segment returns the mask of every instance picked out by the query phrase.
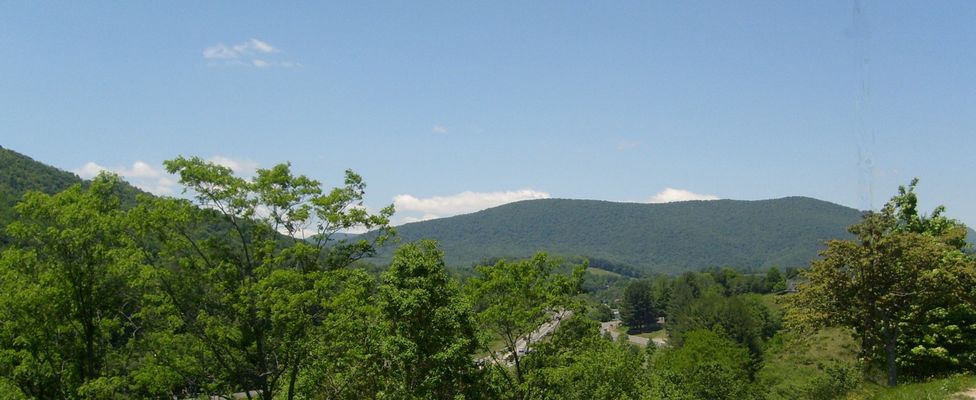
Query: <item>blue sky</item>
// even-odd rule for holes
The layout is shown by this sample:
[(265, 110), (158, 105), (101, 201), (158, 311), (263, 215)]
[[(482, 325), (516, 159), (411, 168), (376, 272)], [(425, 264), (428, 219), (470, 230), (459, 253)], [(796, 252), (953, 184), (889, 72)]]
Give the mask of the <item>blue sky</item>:
[(716, 2), (388, 2), (281, 4), (250, 2), (2, 2), (0, 15), (0, 144), (55, 166), (85, 174), (102, 167), (119, 171), (144, 188), (161, 193), (179, 191), (160, 170), (161, 161), (180, 155), (201, 155), (245, 170), (291, 160), (295, 170), (334, 186), (348, 167), (362, 174), (368, 183), (368, 206), (375, 208), (397, 201), (399, 222), (466, 212), (511, 200), (546, 196), (624, 201), (662, 201), (705, 196), (760, 200), (801, 194), (863, 209), (880, 205), (913, 176), (921, 177), (920, 196), (926, 209), (945, 203), (951, 216), (976, 226), (976, 50), (976, 2)]

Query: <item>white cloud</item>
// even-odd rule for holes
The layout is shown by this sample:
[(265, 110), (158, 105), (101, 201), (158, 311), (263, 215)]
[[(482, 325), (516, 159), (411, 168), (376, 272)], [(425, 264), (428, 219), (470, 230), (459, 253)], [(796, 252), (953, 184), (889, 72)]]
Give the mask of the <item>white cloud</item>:
[(683, 201), (704, 200), (717, 200), (720, 198), (711, 194), (698, 194), (687, 190), (671, 188), (666, 188), (666, 189), (648, 199), (648, 203), (666, 203)]
[(302, 67), (300, 63), (289, 60), (281, 60), (279, 56), (274, 53), (282, 53), (279, 49), (262, 40), (252, 38), (241, 43), (229, 46), (221, 43), (205, 48), (202, 52), (203, 59), (208, 60), (208, 66), (247, 66), (259, 68), (281, 67), (285, 68)]
[(438, 218), (438, 216), (433, 214), (424, 214), (418, 217), (414, 216), (406, 216), (401, 219), (401, 223), (405, 224), (406, 223), (419, 222)]
[(156, 169), (144, 162), (140, 161), (135, 161), (131, 168), (124, 168), (117, 171), (118, 174), (131, 178), (156, 178), (162, 175), (162, 171)]
[[(108, 171), (118, 175), (131, 184), (145, 191), (158, 195), (174, 195), (179, 187), (179, 183), (175, 176), (167, 173), (161, 168), (157, 168), (138, 159), (129, 166), (106, 167), (91, 161), (72, 171), (83, 179), (91, 179), (103, 171)], [(238, 175), (246, 177), (253, 176), (258, 166), (256, 162), (249, 160), (240, 160), (224, 156), (216, 155), (207, 160), (211, 162), (230, 168)]]
[(276, 51), (273, 47), (267, 43), (256, 39), (251, 39), (250, 41), (238, 46), (241, 51), (247, 51), (248, 49), (252, 49), (257, 52), (264, 53), (270, 53)]
[(447, 127), (442, 124), (438, 123), (433, 126), (432, 131), (433, 133), (442, 134), (446, 134), (449, 132), (447, 128)]
[(402, 223), (413, 222), (473, 212), (512, 202), (524, 200), (551, 198), (549, 193), (527, 189), (522, 190), (498, 192), (474, 192), (468, 191), (449, 196), (437, 196), (425, 198), (420, 198), (407, 194), (396, 195), (393, 200), (397, 212), (412, 214), (401, 217)]
[(259, 166), (259, 164), (253, 161), (244, 159), (236, 159), (229, 157), (220, 155), (216, 155), (209, 158), (208, 161), (229, 168), (239, 175), (246, 177), (254, 176)]
[(83, 179), (90, 179), (96, 176), (103, 171), (108, 171), (117, 174), (133, 185), (145, 191), (158, 195), (172, 195), (178, 183), (174, 178), (160, 169), (156, 169), (149, 164), (142, 161), (137, 160), (130, 167), (120, 166), (121, 167), (108, 168), (91, 161), (86, 163), (81, 167), (74, 170), (73, 172)]
[(251, 39), (242, 43), (231, 46), (227, 46), (222, 43), (207, 48), (203, 50), (203, 56), (207, 59), (233, 59), (254, 54), (263, 54), (272, 53), (276, 51), (274, 47), (263, 41), (256, 39)]
[(96, 176), (103, 171), (108, 171), (108, 169), (96, 163), (92, 162), (87, 162), (81, 167), (72, 171), (83, 179), (90, 179)]

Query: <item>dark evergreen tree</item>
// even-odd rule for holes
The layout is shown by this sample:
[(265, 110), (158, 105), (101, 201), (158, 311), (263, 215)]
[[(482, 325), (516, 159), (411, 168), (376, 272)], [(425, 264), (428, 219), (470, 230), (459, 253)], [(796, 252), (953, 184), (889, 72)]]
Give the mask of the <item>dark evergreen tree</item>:
[(624, 324), (633, 329), (642, 330), (650, 327), (657, 319), (659, 312), (652, 297), (652, 288), (650, 282), (646, 280), (638, 280), (633, 282), (625, 289), (620, 309), (621, 319)]

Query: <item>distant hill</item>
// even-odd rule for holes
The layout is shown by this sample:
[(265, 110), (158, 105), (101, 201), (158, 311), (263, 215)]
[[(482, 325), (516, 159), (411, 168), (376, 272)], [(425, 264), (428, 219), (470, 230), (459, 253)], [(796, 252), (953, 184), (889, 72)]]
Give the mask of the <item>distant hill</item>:
[[(86, 184), (86, 181), (74, 174), (34, 160), (27, 156), (0, 146), (0, 228), (5, 227), (15, 216), (14, 206), (27, 191), (38, 191), (49, 194), (53, 194), (62, 191), (75, 184)], [(127, 183), (121, 186), (120, 196), (125, 204), (134, 204), (136, 195), (143, 192)], [(0, 244), (5, 243), (3, 229), (0, 229)]]
[[(745, 268), (763, 268), (773, 265), (786, 267), (805, 265), (815, 257), (825, 239), (849, 237), (845, 227), (859, 220), (860, 211), (812, 198), (790, 197), (781, 199), (756, 201), (717, 200), (656, 204), (618, 203), (605, 201), (548, 199), (516, 202), (470, 214), (403, 225), (397, 228), (401, 242), (426, 238), (436, 239), (440, 242), (448, 263), (457, 266), (464, 266), (499, 257), (521, 257), (544, 251), (563, 256), (586, 256), (604, 269), (630, 275), (637, 272), (677, 272), (711, 266), (731, 266)], [(76, 175), (42, 163), (14, 151), (0, 147), (0, 228), (6, 226), (14, 216), (13, 205), (30, 189), (52, 194), (84, 181)], [(130, 185), (123, 185), (120, 196), (125, 204), (134, 204), (136, 195), (143, 192)], [(393, 246), (386, 246), (373, 261), (382, 263), (389, 260)], [(976, 240), (976, 232), (970, 231), (969, 242)], [(4, 244), (4, 235), (0, 229), (0, 244)]]
[[(626, 265), (642, 271), (671, 273), (711, 266), (731, 266), (743, 268), (766, 268), (770, 266), (803, 266), (816, 257), (826, 239), (849, 238), (846, 227), (858, 221), (861, 211), (812, 198), (789, 197), (775, 200), (749, 201), (724, 200), (682, 202), (662, 204), (620, 203), (603, 201), (550, 199), (516, 202), (470, 214), (408, 224), (398, 227), (398, 234), (403, 241), (431, 238), (439, 241), (449, 264), (468, 265), (490, 257), (503, 256), (521, 257), (541, 250), (557, 254), (588, 256)], [(384, 262), (390, 254), (385, 252), (376, 259)]]
[[(50, 194), (56, 193), (82, 181), (79, 177), (71, 173), (46, 165), (14, 151), (0, 147), (0, 228), (4, 227), (15, 217), (14, 206), (28, 190), (35, 190)], [(0, 229), (0, 245), (6, 243), (5, 235), (2, 229)]]
[[(673, 273), (713, 266), (729, 266), (748, 269), (804, 266), (817, 257), (827, 239), (851, 237), (846, 227), (859, 221), (862, 211), (807, 197), (789, 197), (780, 199), (753, 201), (726, 200), (681, 202), (662, 204), (621, 203), (607, 201), (550, 199), (521, 201), (469, 214), (402, 225), (397, 229), (401, 242), (427, 238), (439, 241), (448, 263), (457, 266), (466, 266), (497, 257), (523, 257), (541, 251), (567, 256), (583, 256), (645, 272)], [(390, 258), (390, 249), (385, 249), (373, 261), (384, 262)], [(970, 229), (970, 241), (976, 237)]]

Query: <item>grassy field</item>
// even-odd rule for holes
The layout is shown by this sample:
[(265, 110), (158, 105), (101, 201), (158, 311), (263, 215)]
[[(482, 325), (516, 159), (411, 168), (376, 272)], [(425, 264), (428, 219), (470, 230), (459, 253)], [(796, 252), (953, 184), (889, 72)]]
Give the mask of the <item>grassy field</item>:
[(594, 276), (605, 276), (614, 278), (629, 279), (622, 275), (615, 272), (610, 271), (594, 267), (590, 267), (586, 269), (586, 274), (590, 274)]
[(848, 400), (931, 400), (954, 399), (970, 399), (972, 398), (956, 395), (971, 388), (976, 388), (976, 376), (968, 375), (960, 375), (947, 378), (938, 379), (922, 383), (908, 383), (892, 388), (888, 388), (873, 384), (866, 384), (849, 395)]
[(765, 351), (763, 367), (758, 371), (757, 378), (762, 386), (769, 388), (769, 399), (795, 399), (800, 393), (823, 392), (842, 392), (842, 388), (849, 388), (857, 385), (861, 380), (857, 366), (858, 345), (848, 330), (837, 328), (828, 328), (810, 335), (786, 334), (778, 335), (771, 340)]
[(667, 339), (668, 337), (667, 330), (663, 329), (653, 331), (640, 333), (635, 335), (636, 336), (652, 339), (658, 338), (663, 339)]

